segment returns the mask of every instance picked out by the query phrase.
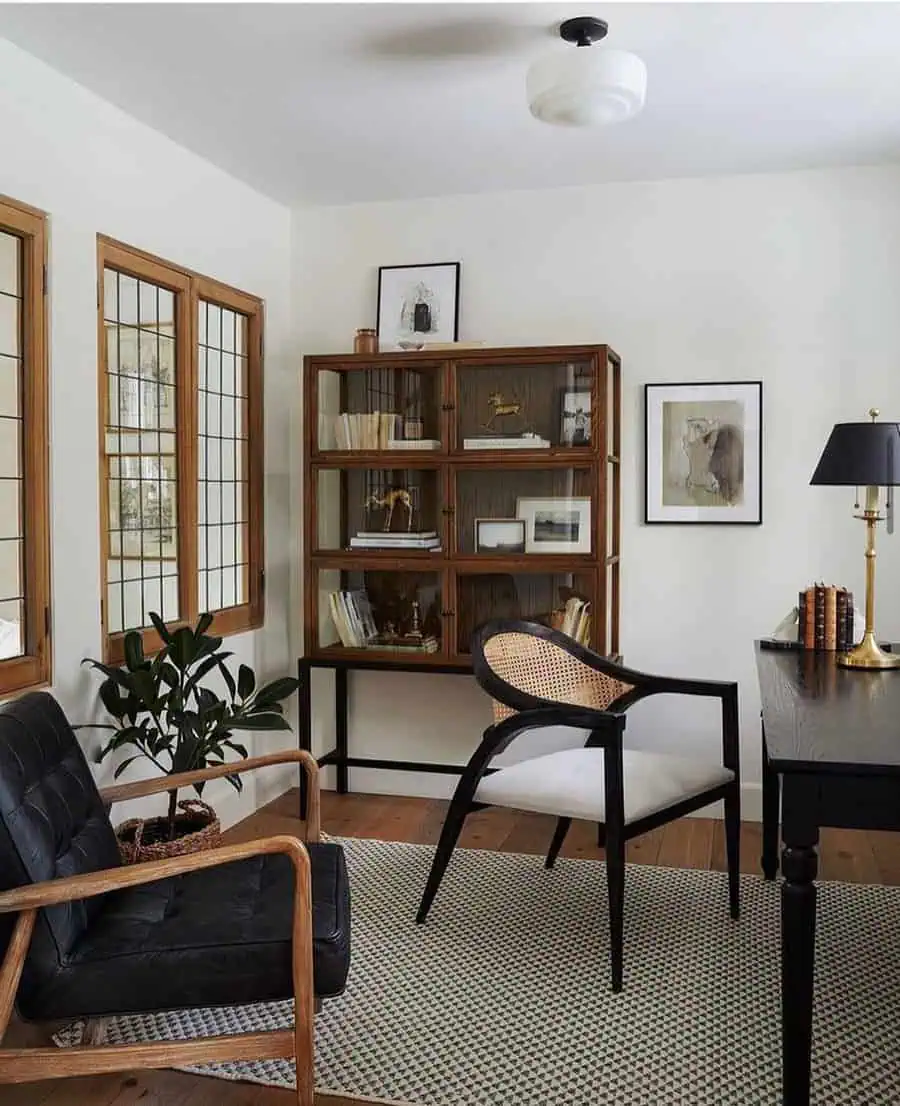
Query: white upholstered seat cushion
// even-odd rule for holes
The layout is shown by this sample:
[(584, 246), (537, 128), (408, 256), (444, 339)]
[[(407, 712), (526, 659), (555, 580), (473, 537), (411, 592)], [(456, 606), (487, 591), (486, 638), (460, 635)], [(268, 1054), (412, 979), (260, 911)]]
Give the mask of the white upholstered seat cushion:
[[(552, 814), (605, 823), (604, 751), (595, 747), (562, 750), (505, 767), (483, 778), (474, 797), (476, 802), (528, 811)], [(716, 762), (625, 749), (623, 757), (625, 823), (634, 822), (732, 780), (735, 774)]]

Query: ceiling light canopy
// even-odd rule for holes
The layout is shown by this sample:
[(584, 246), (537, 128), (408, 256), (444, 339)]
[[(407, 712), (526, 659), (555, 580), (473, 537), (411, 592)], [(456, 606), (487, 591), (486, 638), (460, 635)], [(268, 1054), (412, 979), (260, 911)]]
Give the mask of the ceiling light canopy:
[(557, 50), (533, 63), (527, 73), (526, 88), (531, 114), (545, 123), (573, 126), (607, 125), (623, 121), (637, 114), (643, 107), (646, 95), (647, 73), (644, 61), (629, 52), (592, 45), (606, 36), (608, 27), (605, 21), (591, 17), (578, 17), (563, 22), (558, 30), (562, 39), (575, 45), (576, 49)]

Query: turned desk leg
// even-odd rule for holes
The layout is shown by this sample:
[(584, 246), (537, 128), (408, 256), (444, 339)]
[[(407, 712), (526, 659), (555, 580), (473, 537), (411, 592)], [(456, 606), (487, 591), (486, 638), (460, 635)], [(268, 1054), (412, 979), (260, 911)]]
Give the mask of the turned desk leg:
[(780, 782), (778, 774), (771, 767), (766, 750), (764, 730), (763, 731), (762, 766), (762, 811), (763, 815), (761, 864), (764, 877), (768, 880), (774, 880), (778, 872), (778, 848), (780, 824)]
[(784, 877), (781, 894), (782, 916), (782, 1028), (783, 1106), (809, 1106), (810, 1097), (812, 1029), (814, 993), (814, 953), (815, 949), (817, 850), (819, 834), (814, 805), (814, 783), (806, 779), (787, 777), (784, 786), (782, 873)]

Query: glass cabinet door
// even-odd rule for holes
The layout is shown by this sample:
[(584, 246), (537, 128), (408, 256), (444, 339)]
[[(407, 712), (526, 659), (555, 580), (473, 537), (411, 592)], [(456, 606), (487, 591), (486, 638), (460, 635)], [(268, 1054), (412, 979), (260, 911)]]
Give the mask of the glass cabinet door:
[(314, 369), (318, 451), (380, 451), (433, 452), (442, 449), (443, 406), (441, 365), (436, 363), (417, 363), (409, 365), (386, 365)]
[(455, 491), (455, 552), (462, 556), (472, 555), (502, 557), (542, 554), (591, 556), (597, 546), (596, 534), (603, 520), (594, 516), (595, 481), (593, 468), (589, 465), (575, 466), (557, 464), (541, 468), (517, 466), (458, 467), (454, 472)]
[(438, 468), (380, 469), (364, 467), (343, 468), (315, 466), (312, 493), (312, 549), (316, 553), (351, 550), (361, 553), (442, 553), (444, 546), (445, 515), (443, 509), (442, 476)]
[(456, 652), (462, 655), (470, 655), (472, 633), (484, 622), (495, 619), (514, 619), (541, 623), (565, 632), (583, 644), (592, 644), (604, 635), (602, 624), (597, 634), (595, 605), (596, 575), (592, 570), (572, 573), (517, 571), (471, 572), (459, 572), (456, 579)]
[(582, 360), (534, 363), (460, 364), (456, 365), (456, 436), (454, 447), (457, 451), (533, 449), (596, 449), (599, 445), (596, 427), (598, 420), (593, 409), (595, 374), (593, 360)]
[(338, 652), (345, 650), (361, 651), (374, 655), (381, 653), (414, 660), (442, 653), (444, 649), (443, 573), (403, 568), (363, 568), (345, 569), (316, 567), (313, 595), (317, 604), (317, 647), (319, 651)]

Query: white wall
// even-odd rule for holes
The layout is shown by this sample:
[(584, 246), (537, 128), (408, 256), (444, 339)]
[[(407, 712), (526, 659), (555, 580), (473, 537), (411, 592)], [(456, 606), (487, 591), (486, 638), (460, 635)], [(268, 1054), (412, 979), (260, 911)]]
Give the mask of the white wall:
[[(809, 478), (834, 421), (861, 419), (873, 403), (889, 418), (900, 419), (900, 169), (860, 169), (592, 187), (298, 211), (294, 221), (294, 301), (303, 353), (348, 351), (355, 327), (374, 325), (378, 265), (459, 259), (462, 263), (460, 337), (496, 345), (609, 342), (622, 356), (624, 369), (623, 644), (628, 663), (651, 671), (740, 681), (746, 812), (753, 816), (759, 775), (759, 704), (751, 642), (771, 630), (813, 578), (845, 584), (863, 593), (863, 527), (851, 518), (852, 497), (840, 489), (809, 488)], [(760, 527), (649, 527), (642, 524), (642, 388), (645, 381), (764, 380), (764, 524)], [(357, 673), (352, 677), (351, 746), (354, 754), (464, 762), (489, 717), (486, 700), (467, 677)], [(650, 701), (633, 710), (626, 735), (636, 745), (689, 750), (716, 747), (717, 714), (712, 705)], [(900, 537), (880, 538), (879, 631), (900, 639)], [(451, 779), (352, 770), (353, 789), (446, 795)], [(332, 735), (328, 674), (321, 673), (316, 684), (316, 740), (320, 751)], [(296, 578), (293, 607), (300, 608)]]
[[(267, 605), (265, 630), (230, 640), (228, 646), (265, 678), (293, 671), (287, 604), (289, 571), (289, 404), (296, 388), (289, 328), (290, 212), (128, 116), (0, 38), (0, 192), (43, 209), (50, 214), (50, 317), (53, 649), (54, 691), (73, 722), (89, 719), (94, 706), (97, 680), (78, 664), (86, 656), (100, 657), (100, 550), (98, 484), (96, 274), (96, 233), (101, 232), (264, 298), (266, 302), (266, 473)], [(228, 823), (285, 788), (285, 773), (251, 782), (240, 800), (225, 782), (207, 791)], [(294, 743), (293, 737), (282, 734), (255, 740), (258, 752)], [(96, 772), (103, 783), (112, 771), (105, 762)], [(97, 748), (97, 737), (84, 736), (90, 752)], [(140, 811), (153, 814), (149, 800)]]

